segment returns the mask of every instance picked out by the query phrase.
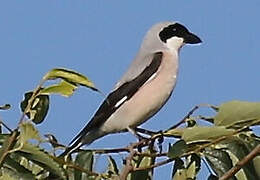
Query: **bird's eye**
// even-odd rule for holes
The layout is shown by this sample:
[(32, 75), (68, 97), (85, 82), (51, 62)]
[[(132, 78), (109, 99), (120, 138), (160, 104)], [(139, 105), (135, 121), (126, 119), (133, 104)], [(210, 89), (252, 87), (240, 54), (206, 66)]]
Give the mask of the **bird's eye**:
[(171, 29), (174, 31), (177, 31), (177, 29), (175, 28)]

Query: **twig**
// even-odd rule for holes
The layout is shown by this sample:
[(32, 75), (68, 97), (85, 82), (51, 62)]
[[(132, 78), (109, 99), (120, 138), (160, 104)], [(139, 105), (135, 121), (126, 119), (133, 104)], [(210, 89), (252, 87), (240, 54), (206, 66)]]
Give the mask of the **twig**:
[(169, 163), (175, 160), (174, 158), (169, 158), (169, 159), (159, 162), (150, 166), (143, 167), (133, 168), (132, 172), (133, 171), (139, 171), (151, 169), (164, 165)]
[(11, 134), (13, 132), (12, 129), (11, 129), (1, 120), (0, 119), (0, 124), (2, 124)]
[(143, 153), (137, 152), (135, 153), (140, 156), (154, 157), (162, 157), (167, 156), (168, 153), (164, 152), (165, 153), (145, 153), (141, 152)]
[(161, 131), (156, 132), (141, 128), (136, 127), (135, 130), (140, 133), (152, 136), (152, 135), (157, 134)]
[[(212, 146), (210, 145), (216, 144), (224, 140), (229, 138), (229, 137), (238, 133), (245, 129), (247, 127), (242, 127), (244, 128), (241, 128), (235, 131), (229, 135), (223, 136), (209, 143), (207, 143), (204, 145), (203, 145), (192, 151), (190, 151), (181, 155), (181, 157), (185, 157), (195, 153), (196, 155), (196, 153), (200, 153), (201, 151), (207, 147)], [(144, 167), (135, 168), (131, 171), (138, 171), (150, 169), (166, 164), (171, 162), (175, 160), (174, 158), (169, 158), (169, 159), (159, 162), (153, 165)]]
[(201, 107), (209, 107), (214, 110), (217, 111), (218, 109), (219, 108), (213, 105), (207, 104), (200, 104), (198, 105), (197, 105), (190, 110), (186, 116), (184, 116), (184, 118), (179, 122), (168, 129), (168, 130), (177, 128), (179, 126), (185, 122), (186, 120), (187, 119), (198, 109)]
[(189, 118), (200, 106), (201, 105), (197, 105), (191, 109), (185, 117), (184, 115), (184, 118), (179, 122), (168, 129), (168, 130), (177, 128), (179, 126), (185, 122), (187, 118)]
[(126, 159), (126, 164), (123, 169), (122, 172), (119, 177), (120, 180), (126, 180), (129, 173), (133, 170), (132, 161), (133, 158), (136, 153), (136, 152), (133, 147), (133, 145), (130, 145), (129, 150), (130, 150), (130, 154), (129, 155)]
[(241, 168), (255, 157), (259, 155), (260, 155), (260, 145), (257, 146), (246, 156), (233, 167), (228, 171), (221, 177), (220, 176), (219, 180), (226, 180), (230, 178), (236, 174)]
[[(100, 176), (100, 174), (86, 169), (81, 167), (76, 164), (72, 162), (73, 163), (69, 162), (65, 162), (63, 159), (55, 157), (56, 156), (52, 156), (52, 158), (60, 164), (61, 164), (70, 168), (72, 168), (76, 170), (78, 170), (92, 176)], [(102, 174), (101, 175), (102, 177)]]
[(32, 94), (32, 95), (28, 101), (28, 103), (23, 113), (22, 114), (21, 119), (20, 117), (19, 124), (20, 124), (22, 123), (24, 119), (26, 114), (30, 109), (35, 98), (38, 94), (42, 87), (42, 86), (45, 82), (46, 81), (44, 77), (40, 82), (39, 84), (35, 89)]
[(1, 157), (0, 155), (0, 166), (1, 168), (3, 164), (5, 160), (5, 159), (9, 153), (9, 150), (14, 146), (16, 141), (15, 141), (18, 135), (18, 133), (17, 129), (13, 131), (11, 135), (8, 139), (8, 140), (7, 144), (8, 143), (5, 147), (2, 147), (1, 151), (2, 149), (3, 153)]
[(106, 154), (113, 153), (126, 152), (130, 152), (129, 148), (125, 147), (124, 148), (120, 148), (110, 149), (92, 149), (91, 151), (95, 152), (97, 154)]

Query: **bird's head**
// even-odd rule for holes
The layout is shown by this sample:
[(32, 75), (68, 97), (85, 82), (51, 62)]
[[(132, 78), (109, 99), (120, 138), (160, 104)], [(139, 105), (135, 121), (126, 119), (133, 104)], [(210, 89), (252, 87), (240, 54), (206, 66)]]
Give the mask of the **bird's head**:
[(144, 39), (143, 44), (142, 46), (146, 49), (150, 49), (159, 50), (166, 48), (170, 49), (171, 50), (178, 50), (183, 46), (186, 44), (197, 44), (202, 42), (200, 38), (194, 34), (189, 31), (186, 27), (179, 23), (175, 22), (163, 22), (161, 23), (155, 24), (147, 33)]

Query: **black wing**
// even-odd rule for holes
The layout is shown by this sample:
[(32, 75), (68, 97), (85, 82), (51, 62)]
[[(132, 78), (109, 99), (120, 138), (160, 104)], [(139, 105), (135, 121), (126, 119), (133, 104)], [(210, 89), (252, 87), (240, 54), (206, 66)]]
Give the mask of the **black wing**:
[[(125, 102), (130, 99), (147, 80), (155, 73), (156, 73), (161, 63), (162, 58), (163, 54), (162, 52), (158, 52), (156, 53), (155, 53), (153, 58), (150, 64), (143, 70), (141, 74), (132, 80), (123, 84), (118, 88), (114, 91), (109, 94), (97, 111), (91, 120), (77, 136), (72, 140), (70, 144), (74, 142), (77, 139), (82, 137), (88, 133), (89, 131), (97, 128), (101, 126), (118, 108)], [(119, 100), (123, 100), (122, 103), (116, 104), (121, 101)]]

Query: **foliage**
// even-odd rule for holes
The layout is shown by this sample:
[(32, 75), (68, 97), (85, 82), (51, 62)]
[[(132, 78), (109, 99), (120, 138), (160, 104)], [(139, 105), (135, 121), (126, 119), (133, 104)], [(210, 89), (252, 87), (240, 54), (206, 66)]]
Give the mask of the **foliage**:
[[(51, 144), (54, 149), (48, 150), (41, 148), (41, 143), (46, 142), (40, 135), (35, 125), (42, 123), (45, 119), (49, 109), (49, 96), (53, 94), (59, 94), (66, 97), (71, 96), (78, 87), (83, 86), (98, 92), (98, 90), (90, 80), (80, 73), (71, 70), (59, 68), (49, 71), (43, 78), (39, 85), (32, 91), (25, 93), (24, 99), (21, 103), (21, 109), (23, 113), (16, 129), (12, 130), (2, 121), (1, 126), (6, 128), (10, 133), (0, 133), (0, 179), (73, 179), (77, 180), (84, 179), (125, 179), (129, 180), (140, 179), (152, 179), (154, 173), (154, 169), (165, 164), (173, 162), (172, 180), (195, 179), (201, 168), (201, 163), (207, 163), (211, 168), (208, 179), (213, 179), (219, 177), (228, 175), (233, 179), (260, 179), (260, 138), (255, 135), (252, 130), (253, 126), (258, 127), (260, 123), (260, 103), (255, 102), (232, 101), (224, 103), (217, 107), (210, 105), (205, 106), (215, 111), (215, 116), (211, 117), (199, 116), (193, 116), (194, 111), (202, 107), (197, 106), (183, 119), (179, 123), (164, 131), (156, 132), (148, 132), (149, 138), (141, 140), (126, 147), (117, 149), (95, 150), (79, 150), (74, 158), (56, 156), (54, 152), (59, 147), (66, 149), (63, 145), (59, 144), (55, 137), (49, 133), (47, 142)], [(94, 172), (95, 154), (107, 154), (108, 162), (108, 166), (105, 172)], [(125, 152), (127, 157), (120, 166), (109, 153)], [(163, 142), (164, 138), (170, 138), (172, 142), (166, 152), (162, 152), (161, 146), (168, 146)], [(44, 86), (45, 82), (52, 80), (56, 80), (53, 85)], [(7, 104), (0, 107), (0, 110), (8, 110), (11, 106)], [(237, 167), (237, 174), (235, 171), (228, 174), (230, 169)], [(203, 126), (198, 123), (201, 121), (206, 121)], [(185, 126), (180, 127), (181, 123)], [(158, 141), (159, 145), (154, 144)], [(121, 169), (117, 168), (123, 165)]]

